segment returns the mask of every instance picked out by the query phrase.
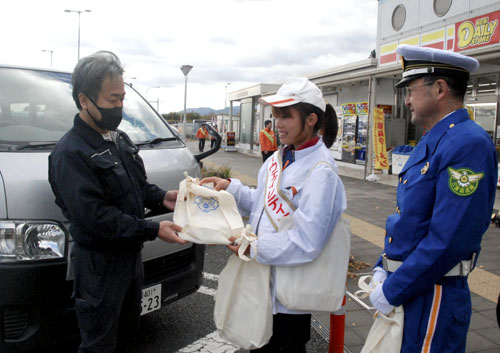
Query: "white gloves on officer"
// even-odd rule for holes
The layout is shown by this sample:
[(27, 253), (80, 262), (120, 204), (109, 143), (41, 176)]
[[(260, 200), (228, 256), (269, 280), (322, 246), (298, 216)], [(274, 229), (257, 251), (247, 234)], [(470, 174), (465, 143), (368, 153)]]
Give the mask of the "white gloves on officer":
[(372, 281), (372, 285), (375, 286), (384, 282), (387, 277), (387, 273), (382, 267), (378, 267), (378, 266), (373, 269)]
[(387, 273), (384, 269), (380, 267), (376, 267), (373, 271), (373, 280), (372, 282), (375, 288), (369, 297), (372, 304), (378, 311), (385, 315), (389, 315), (395, 307), (388, 302), (383, 292), (383, 283), (387, 277)]

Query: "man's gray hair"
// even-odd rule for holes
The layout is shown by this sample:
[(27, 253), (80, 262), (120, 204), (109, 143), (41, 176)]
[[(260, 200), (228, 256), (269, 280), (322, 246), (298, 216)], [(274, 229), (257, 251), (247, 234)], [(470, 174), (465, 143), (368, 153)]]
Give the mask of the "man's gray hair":
[(81, 92), (88, 97), (96, 101), (101, 90), (103, 81), (108, 77), (112, 79), (123, 75), (124, 70), (118, 57), (113, 53), (109, 51), (99, 51), (91, 55), (80, 59), (73, 72), (72, 79), (73, 88), (72, 95), (78, 109), (81, 110), (82, 108), (79, 102), (78, 96)]

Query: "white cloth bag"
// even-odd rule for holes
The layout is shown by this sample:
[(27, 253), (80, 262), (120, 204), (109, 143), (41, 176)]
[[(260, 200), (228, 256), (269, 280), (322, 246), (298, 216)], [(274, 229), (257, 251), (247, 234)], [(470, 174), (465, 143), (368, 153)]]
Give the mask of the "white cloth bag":
[(248, 235), (247, 228), (242, 236), (239, 256), (231, 255), (224, 269), (220, 274), (217, 291), (215, 297), (214, 320), (220, 337), (245, 349), (254, 349), (259, 348), (268, 343), (272, 334), (273, 317), (272, 308), (272, 302), (270, 290), (270, 266), (251, 260), (243, 254), (249, 244), (253, 242), (252, 235)]
[[(377, 311), (374, 316), (375, 320), (371, 327), (361, 353), (400, 353), (402, 344), (404, 324), (404, 312), (402, 304), (401, 306), (397, 307), (389, 315), (385, 315)], [(354, 294), (360, 298), (365, 298), (374, 290), (374, 285), (369, 284), (372, 280), (372, 276), (361, 276), (357, 284), (361, 289)]]
[(181, 181), (174, 211), (173, 221), (184, 229), (178, 234), (181, 238), (194, 243), (205, 244), (217, 244), (226, 245), (231, 242), (227, 239), (232, 236), (239, 237), (244, 228), (244, 226), (241, 216), (238, 211), (234, 197), (229, 193), (225, 191), (216, 191), (199, 185), (199, 179), (190, 177), (184, 172), (185, 179)]
[(312, 262), (295, 266), (276, 266), (276, 286), (277, 298), (282, 305), (289, 309), (300, 311), (314, 311), (333, 312), (339, 310), (344, 299), (350, 251), (350, 243), (351, 235), (350, 224), (347, 219), (340, 218), (334, 228), (333, 233), (318, 258)]

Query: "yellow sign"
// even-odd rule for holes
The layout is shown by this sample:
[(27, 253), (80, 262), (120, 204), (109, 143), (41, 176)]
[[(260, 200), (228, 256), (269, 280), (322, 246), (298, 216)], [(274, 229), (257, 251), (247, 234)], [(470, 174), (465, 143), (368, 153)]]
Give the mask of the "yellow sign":
[(383, 109), (379, 108), (374, 108), (374, 121), (373, 136), (373, 140), (375, 159), (375, 169), (388, 169), (389, 165), (387, 156), (385, 136), (385, 122)]

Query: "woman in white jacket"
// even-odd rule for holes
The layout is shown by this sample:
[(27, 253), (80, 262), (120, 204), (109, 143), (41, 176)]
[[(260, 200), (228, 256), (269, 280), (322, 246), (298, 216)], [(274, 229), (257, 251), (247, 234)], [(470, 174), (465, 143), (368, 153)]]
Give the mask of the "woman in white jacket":
[[(259, 171), (257, 190), (243, 185), (238, 179), (226, 179), (211, 177), (203, 179), (200, 184), (213, 182), (216, 190), (226, 190), (235, 197), (241, 215), (250, 217), (249, 221), (258, 237), (255, 247), (248, 251), (248, 255), (260, 263), (272, 265), (271, 280), (271, 290), (273, 302), (273, 333), (269, 344), (252, 352), (306, 352), (305, 346), (310, 338), (311, 314), (287, 309), (277, 300), (275, 286), (275, 266), (294, 266), (314, 261), (320, 254), (330, 237), (336, 223), (346, 208), (346, 199), (344, 187), (338, 175), (336, 163), (328, 149), (335, 140), (338, 129), (337, 116), (332, 106), (325, 103), (318, 87), (305, 78), (295, 78), (285, 82), (276, 95), (260, 98), (260, 103), (271, 105), (281, 143), (286, 146), (269, 157)], [(238, 246), (229, 245), (230, 250), (237, 253)], [(321, 131), (321, 138), (317, 135)]]

